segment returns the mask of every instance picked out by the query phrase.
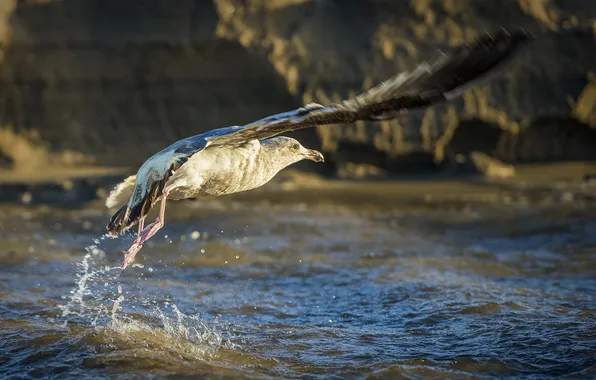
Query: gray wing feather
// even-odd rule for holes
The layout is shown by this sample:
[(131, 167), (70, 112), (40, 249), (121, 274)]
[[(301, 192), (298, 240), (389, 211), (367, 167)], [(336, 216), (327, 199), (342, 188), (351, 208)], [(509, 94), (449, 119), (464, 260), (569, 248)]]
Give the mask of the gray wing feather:
[(198, 135), (178, 141), (154, 155), (143, 164), (137, 173), (136, 178), (136, 184), (131, 197), (127, 203), (112, 216), (106, 228), (110, 236), (115, 236), (131, 227), (142, 217), (146, 215), (162, 193), (165, 185), (171, 176), (193, 155), (203, 150), (209, 145), (209, 141), (200, 135)]

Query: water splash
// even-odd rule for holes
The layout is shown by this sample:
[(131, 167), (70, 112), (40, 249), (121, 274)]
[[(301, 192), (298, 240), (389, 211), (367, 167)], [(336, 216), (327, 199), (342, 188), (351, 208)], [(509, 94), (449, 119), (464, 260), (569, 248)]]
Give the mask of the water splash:
[(124, 297), (122, 294), (122, 286), (120, 285), (118, 285), (118, 297), (115, 301), (111, 312), (112, 322), (113, 324), (116, 319), (116, 313), (118, 309), (121, 302), (124, 301)]
[[(101, 331), (112, 336), (112, 340), (128, 341), (149, 340), (157, 345), (162, 344), (171, 348), (183, 345), (187, 351), (192, 347), (192, 356), (196, 358), (215, 352), (220, 348), (232, 349), (240, 347), (232, 342), (231, 335), (217, 319), (211, 324), (200, 318), (200, 313), (193, 315), (184, 314), (172, 301), (166, 302), (165, 307), (160, 307), (159, 295), (155, 294), (154, 298), (144, 290), (124, 296), (120, 266), (102, 265), (98, 259), (103, 258), (97, 245), (91, 245), (85, 248), (87, 252), (77, 266), (76, 282), (69, 295), (61, 297), (67, 301), (59, 307), (65, 326), (69, 323), (89, 324), (97, 331)], [(124, 304), (131, 309), (144, 309), (141, 314), (128, 314), (121, 308)], [(150, 317), (154, 317), (161, 323), (149, 323)], [(170, 308), (172, 312), (166, 313), (165, 308)], [(146, 308), (153, 304), (153, 310)], [(134, 265), (140, 268), (144, 266)]]
[[(214, 348), (224, 347), (229, 349), (240, 348), (237, 344), (233, 343), (229, 338), (229, 334), (222, 331), (216, 331), (215, 328), (218, 324), (217, 318), (212, 326), (207, 325), (200, 317), (199, 313), (192, 315), (187, 315), (181, 312), (175, 303), (170, 306), (175, 314), (175, 319), (166, 315), (161, 309), (157, 308), (155, 312), (161, 321), (165, 332), (171, 336), (191, 342), (199, 344), (205, 344)], [(228, 339), (224, 339), (224, 334), (228, 334)]]
[[(76, 263), (79, 269), (76, 275), (77, 279), (75, 286), (70, 292), (70, 295), (61, 298), (67, 299), (66, 304), (57, 306), (61, 309), (61, 315), (64, 319), (70, 316), (86, 317), (84, 318), (93, 317), (92, 325), (96, 325), (99, 317), (106, 315), (107, 307), (105, 304), (106, 300), (106, 293), (98, 290), (102, 287), (107, 288), (116, 278), (116, 276), (105, 278), (113, 271), (120, 267), (100, 266), (95, 259), (102, 256), (98, 253), (103, 251), (99, 250), (97, 245), (91, 245), (84, 248), (87, 252), (80, 263)], [(65, 319), (64, 324), (68, 324), (68, 319)]]
[(120, 305), (124, 300), (121, 285), (118, 285), (118, 297), (114, 302), (111, 315), (111, 325), (103, 327), (97, 327), (99, 331), (118, 334), (118, 339), (132, 342), (136, 345), (141, 344), (148, 347), (155, 345), (160, 351), (166, 351), (190, 359), (203, 359), (209, 356), (214, 356), (219, 348), (234, 349), (240, 348), (238, 344), (233, 343), (228, 332), (218, 330), (219, 325), (217, 320), (210, 326), (200, 318), (200, 314), (192, 315), (185, 315), (174, 303), (169, 306), (176, 316), (166, 314), (163, 309), (156, 307), (152, 314), (160, 319), (161, 325), (153, 326), (148, 323), (117, 313)]

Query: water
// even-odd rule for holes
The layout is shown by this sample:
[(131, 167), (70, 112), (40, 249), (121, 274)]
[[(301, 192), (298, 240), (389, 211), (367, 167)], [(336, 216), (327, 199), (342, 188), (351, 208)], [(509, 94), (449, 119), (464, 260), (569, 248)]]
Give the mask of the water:
[(213, 378), (451, 378), (520, 377), (529, 378), (596, 377), (596, 206), (579, 200), (513, 202), (509, 199), (483, 203), (457, 202), (398, 206), (290, 201), (276, 203), (221, 200), (181, 202), (169, 206), (165, 228), (139, 253), (136, 264), (121, 273), (122, 250), (134, 240), (132, 235), (116, 240), (99, 238), (110, 213), (95, 204), (76, 211), (39, 207), (2, 206), (0, 220), (0, 375), (18, 378), (190, 377)]

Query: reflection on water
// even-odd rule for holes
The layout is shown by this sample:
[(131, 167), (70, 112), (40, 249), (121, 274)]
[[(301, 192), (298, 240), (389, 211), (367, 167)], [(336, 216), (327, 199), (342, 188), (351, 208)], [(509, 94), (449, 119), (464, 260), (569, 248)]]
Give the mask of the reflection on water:
[(596, 215), (593, 206), (579, 202), (542, 205), (490, 203), (482, 204), (437, 204), (395, 208), (352, 205), (192, 201), (171, 205), (165, 229), (144, 247), (134, 265), (121, 274), (121, 252), (133, 239), (132, 235), (118, 240), (100, 239), (108, 212), (98, 207), (75, 210), (3, 207), (0, 218), (0, 371), (3, 375), (64, 376), (156, 375), (161, 376), (199, 375), (206, 378), (348, 377), (389, 378), (514, 376), (557, 377), (568, 373), (584, 378), (596, 375)]

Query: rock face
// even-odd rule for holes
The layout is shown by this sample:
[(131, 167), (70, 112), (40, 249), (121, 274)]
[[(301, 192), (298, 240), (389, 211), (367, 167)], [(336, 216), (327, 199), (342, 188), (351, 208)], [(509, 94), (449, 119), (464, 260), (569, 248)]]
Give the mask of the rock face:
[[(594, 82), (588, 77), (596, 62), (596, 2), (559, 0), (418, 0), (414, 1), (372, 0), (353, 1), (333, 0), (176, 0), (176, 6), (165, 0), (17, 0), (0, 2), (0, 37), (3, 41), (0, 68), (0, 136), (11, 136), (0, 140), (0, 165), (22, 168), (41, 167), (48, 162), (128, 166), (134, 169), (150, 155), (177, 139), (218, 127), (244, 123), (309, 102), (329, 103), (353, 95), (400, 71), (413, 68), (418, 61), (437, 57), (439, 52), (499, 28), (526, 28), (538, 37), (506, 75), (456, 101), (415, 112), (395, 121), (331, 126), (298, 132), (305, 146), (320, 149), (330, 158), (330, 171), (356, 164), (373, 165), (382, 172), (400, 172), (407, 161), (411, 167), (434, 168), (429, 156), (436, 161), (477, 150), (509, 163), (539, 160), (596, 159), (595, 117)], [(12, 141), (19, 141), (24, 150), (16, 149)]]

